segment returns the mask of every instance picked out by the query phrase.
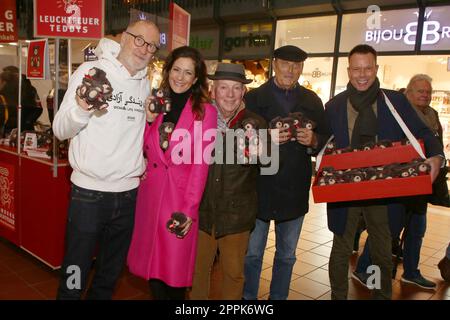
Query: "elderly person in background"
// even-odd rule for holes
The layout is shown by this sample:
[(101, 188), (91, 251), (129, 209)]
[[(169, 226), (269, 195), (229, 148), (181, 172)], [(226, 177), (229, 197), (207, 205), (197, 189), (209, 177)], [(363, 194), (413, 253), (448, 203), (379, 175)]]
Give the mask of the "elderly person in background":
[[(427, 196), (413, 197), (413, 201), (406, 204), (406, 218), (404, 224), (406, 231), (403, 253), (403, 264), (404, 272), (401, 279), (402, 282), (413, 284), (422, 288), (429, 289), (434, 289), (437, 284), (423, 277), (418, 269), (420, 257), (420, 252), (423, 238), (425, 234), (426, 228)], [(407, 98), (419, 117), (440, 141), (443, 146), (442, 127), (439, 120), (437, 111), (430, 107), (432, 88), (431, 84), (432, 80), (428, 75), (422, 74), (417, 74), (410, 79), (405, 92)]]

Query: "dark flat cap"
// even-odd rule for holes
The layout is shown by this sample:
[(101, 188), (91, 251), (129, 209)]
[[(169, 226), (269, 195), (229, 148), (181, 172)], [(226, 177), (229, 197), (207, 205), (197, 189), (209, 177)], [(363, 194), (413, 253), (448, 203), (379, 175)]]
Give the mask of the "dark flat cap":
[(215, 72), (213, 75), (208, 75), (208, 78), (212, 80), (231, 80), (240, 82), (246, 84), (250, 83), (254, 80), (246, 79), (244, 66), (242, 64), (224, 63), (219, 63)]
[(274, 51), (274, 58), (277, 58), (288, 61), (299, 62), (305, 61), (307, 58), (307, 53), (301, 49), (295, 46), (291, 45), (288, 45), (280, 47)]

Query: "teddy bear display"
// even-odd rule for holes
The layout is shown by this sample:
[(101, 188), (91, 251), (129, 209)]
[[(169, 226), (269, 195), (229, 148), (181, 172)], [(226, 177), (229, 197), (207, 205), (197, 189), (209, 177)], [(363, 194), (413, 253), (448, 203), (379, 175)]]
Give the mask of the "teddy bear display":
[(171, 233), (175, 234), (177, 238), (182, 238), (186, 235), (182, 232), (185, 226), (184, 224), (188, 221), (187, 217), (184, 213), (180, 212), (176, 212), (172, 213), (171, 218), (167, 221), (166, 226), (167, 230)]
[(384, 140), (379, 140), (376, 144), (377, 147), (381, 148), (385, 148), (392, 147), (393, 145), (392, 141), (386, 139)]
[[(46, 150), (45, 152), (49, 157), (53, 157), (53, 133), (51, 128), (47, 130), (42, 132), (36, 131), (25, 131), (21, 132), (21, 146), (23, 150), (25, 143), (25, 138), (27, 133), (32, 133), (36, 135), (37, 148), (42, 150)], [(61, 141), (55, 138), (57, 146), (56, 150), (58, 159), (67, 159), (68, 157), (69, 140)], [(9, 138), (9, 144), (13, 147), (17, 147), (17, 127), (11, 131)]]
[(106, 73), (102, 70), (96, 67), (92, 67), (87, 73), (82, 80), (82, 84), (77, 87), (76, 93), (80, 98), (85, 100), (90, 106), (88, 110), (94, 109), (98, 109), (98, 110), (106, 108), (108, 105), (107, 100), (111, 98), (112, 96), (113, 89), (109, 81), (106, 77)]
[(160, 125), (159, 130), (159, 141), (161, 149), (164, 150), (164, 151), (168, 149), (169, 145), (170, 138), (175, 126), (173, 123), (169, 122), (164, 122)]
[[(362, 145), (358, 148), (354, 148), (349, 146), (345, 148), (337, 149), (334, 141), (329, 142), (325, 147), (324, 151), (324, 155), (333, 155), (346, 153), (350, 152), (365, 151), (377, 149), (383, 149), (395, 146), (394, 145), (393, 142), (385, 139), (386, 140), (382, 140), (375, 142), (368, 142)], [(400, 141), (400, 145), (410, 145), (409, 140), (405, 139)]]
[(416, 159), (407, 163), (394, 163), (383, 166), (341, 170), (336, 170), (332, 167), (323, 167), (317, 184), (320, 186), (329, 185), (340, 183), (356, 183), (364, 181), (398, 178), (405, 178), (429, 174), (431, 166), (422, 159)]
[(164, 91), (161, 89), (152, 89), (152, 93), (153, 99), (150, 101), (149, 106), (149, 111), (153, 113), (161, 113), (165, 114), (171, 111), (171, 100), (169, 97), (165, 96)]
[(258, 120), (254, 118), (247, 118), (241, 121), (240, 127), (244, 130), (243, 135), (238, 136), (237, 150), (238, 153), (239, 163), (247, 164), (253, 162), (252, 160), (257, 158), (260, 153), (260, 139), (258, 133), (258, 129), (260, 128), (260, 124)]

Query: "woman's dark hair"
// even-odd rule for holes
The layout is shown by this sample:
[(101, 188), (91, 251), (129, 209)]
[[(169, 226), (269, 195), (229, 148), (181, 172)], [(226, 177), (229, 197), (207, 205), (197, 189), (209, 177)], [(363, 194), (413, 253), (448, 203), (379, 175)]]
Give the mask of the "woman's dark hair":
[(161, 88), (166, 91), (168, 91), (170, 87), (169, 80), (169, 74), (175, 61), (180, 58), (188, 58), (192, 59), (194, 63), (195, 75), (197, 80), (192, 86), (192, 108), (196, 119), (199, 120), (203, 119), (204, 111), (203, 103), (209, 102), (208, 92), (207, 75), (206, 66), (202, 57), (199, 51), (191, 47), (185, 46), (173, 50), (168, 56), (163, 69), (163, 79), (161, 84)]

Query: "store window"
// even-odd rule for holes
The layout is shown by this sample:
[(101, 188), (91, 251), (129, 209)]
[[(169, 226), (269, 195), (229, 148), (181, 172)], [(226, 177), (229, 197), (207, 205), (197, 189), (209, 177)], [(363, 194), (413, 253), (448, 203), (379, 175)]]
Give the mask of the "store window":
[(430, 7), (426, 8), (425, 13), (425, 20), (424, 24), (421, 48), (423, 50), (450, 50), (450, 23), (449, 19), (450, 15), (450, 6), (444, 6), (442, 7)]
[(315, 92), (321, 99), (324, 104), (329, 100), (331, 84), (332, 66), (333, 59), (330, 57), (321, 57), (317, 58), (315, 57), (313, 58), (308, 58), (305, 62), (303, 72), (299, 80), (300, 84), (309, 89)]
[[(397, 90), (406, 87), (411, 77), (420, 73), (429, 75), (433, 79), (432, 86), (433, 88), (431, 105), (438, 113), (444, 131), (443, 135), (445, 150), (447, 158), (450, 157), (450, 80), (447, 62), (450, 56), (442, 55), (424, 55), (422, 56), (378, 56), (377, 61), (379, 66), (378, 77), (382, 88)], [(347, 73), (348, 61), (348, 57), (339, 58), (335, 95), (345, 90), (348, 82), (348, 77)]]
[(323, 16), (321, 17), (304, 18), (279, 21), (278, 20), (277, 25), (275, 48), (285, 45), (294, 45), (299, 47), (309, 53), (320, 53), (333, 52), (334, 48), (336, 28), (337, 18), (336, 16)]
[(413, 51), (415, 46), (418, 18), (418, 9), (405, 9), (403, 10), (380, 11), (378, 17), (378, 13), (369, 14), (365, 13), (347, 14), (343, 16), (340, 46), (340, 52), (349, 52), (354, 46), (364, 43), (372, 46), (378, 51)]

